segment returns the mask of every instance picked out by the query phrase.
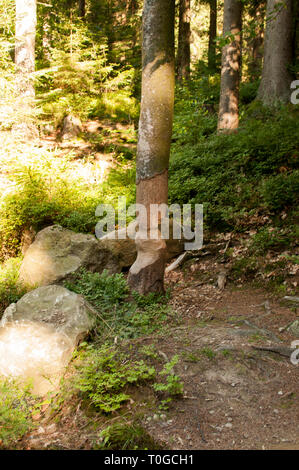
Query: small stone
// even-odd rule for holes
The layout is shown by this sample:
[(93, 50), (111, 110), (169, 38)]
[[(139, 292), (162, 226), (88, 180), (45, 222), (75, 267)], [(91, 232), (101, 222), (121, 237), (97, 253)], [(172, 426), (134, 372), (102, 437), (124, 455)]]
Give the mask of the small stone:
[(50, 434), (55, 432), (57, 429), (57, 427), (55, 423), (52, 424), (46, 427), (46, 432)]
[(232, 424), (229, 422), (225, 424), (225, 427), (228, 428), (232, 428)]

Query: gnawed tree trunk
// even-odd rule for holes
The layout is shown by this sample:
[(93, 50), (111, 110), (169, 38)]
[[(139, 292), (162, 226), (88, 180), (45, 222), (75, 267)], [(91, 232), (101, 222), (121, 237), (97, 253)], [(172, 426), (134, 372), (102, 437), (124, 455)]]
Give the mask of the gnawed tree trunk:
[(292, 80), (292, 76), (287, 67), (292, 63), (292, 0), (267, 0), (266, 24), (266, 28), (264, 54), (264, 60), (262, 78), (258, 92), (258, 98), (266, 105), (273, 105), (278, 101), (286, 103), (290, 100), (290, 85)]
[(154, 204), (168, 204), (168, 167), (172, 129), (174, 94), (174, 24), (175, 0), (145, 0), (143, 15), (143, 62), (141, 112), (139, 124), (139, 136), (137, 149), (136, 202), (145, 206), (146, 214), (139, 213), (139, 230), (135, 240), (137, 248), (137, 259), (130, 269), (128, 281), (132, 289), (142, 294), (146, 294), (150, 292), (164, 292), (164, 286), (165, 253), (166, 245), (165, 240), (161, 239), (159, 228), (150, 217), (150, 206)]
[(36, 26), (36, 0), (16, 0), (16, 12), (15, 35), (15, 59), (16, 69), (18, 76), (17, 82), (18, 90), (21, 95), (34, 98), (35, 92), (31, 74), (35, 71), (35, 48)]
[(215, 42), (217, 34), (217, 0), (210, 0), (210, 12), (209, 33), (208, 56), (208, 66), (211, 71), (215, 71), (216, 67), (216, 44)]
[(190, 39), (191, 35), (190, 22), (190, 17), (191, 13), (190, 8), (190, 0), (180, 0), (179, 7), (179, 32), (178, 39), (177, 62), (177, 75), (179, 82), (183, 79), (188, 79), (190, 75)]
[(239, 120), (239, 89), (240, 79), (241, 57), (241, 38), (242, 16), (242, 2), (238, 0), (225, 0), (224, 5), (223, 36), (227, 38), (228, 43), (223, 47), (222, 52), (221, 77), (221, 85), (218, 124), (218, 131), (228, 133), (233, 131), (238, 128)]

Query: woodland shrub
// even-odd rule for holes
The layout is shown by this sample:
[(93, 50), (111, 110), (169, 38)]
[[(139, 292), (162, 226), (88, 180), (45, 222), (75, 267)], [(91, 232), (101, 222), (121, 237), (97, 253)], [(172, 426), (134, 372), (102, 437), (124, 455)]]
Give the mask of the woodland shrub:
[[(298, 166), (299, 134), (295, 132), (298, 118), (298, 109), (286, 107), (270, 113), (259, 104), (254, 103), (244, 112), (238, 133), (229, 135), (217, 135), (215, 129), (205, 137), (199, 130), (196, 140), (194, 130), (199, 121), (196, 112), (188, 117), (192, 127), (183, 134), (176, 134), (176, 141), (173, 145), (169, 174), (169, 194), (171, 203), (203, 203), (205, 222), (210, 228), (229, 229), (241, 229), (244, 221), (260, 211), (274, 215), (285, 209), (290, 213), (294, 212), (298, 203)], [(182, 113), (180, 109), (175, 119), (175, 127), (179, 128)], [(209, 121), (212, 117), (203, 118)]]

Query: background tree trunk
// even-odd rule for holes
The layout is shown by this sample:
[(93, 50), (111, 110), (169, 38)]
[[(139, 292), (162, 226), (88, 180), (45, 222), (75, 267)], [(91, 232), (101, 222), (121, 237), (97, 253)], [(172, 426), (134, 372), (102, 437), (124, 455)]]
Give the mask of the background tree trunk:
[(35, 69), (35, 48), (36, 26), (36, 0), (16, 0), (16, 12), (15, 35), (15, 63), (18, 76), (17, 83), (19, 93), (23, 96), (34, 97), (35, 95), (34, 87), (32, 79), (32, 74)]
[(86, 6), (85, 0), (79, 0), (79, 17), (83, 19), (85, 18), (85, 14)]
[(230, 132), (238, 128), (239, 120), (239, 89), (240, 79), (241, 57), (241, 38), (242, 16), (242, 3), (238, 0), (225, 0), (224, 7), (223, 33), (224, 37), (228, 35), (233, 35), (226, 40), (230, 41), (223, 47), (222, 52), (221, 77), (221, 86), (219, 110), (218, 123), (218, 132)]
[(50, 63), (51, 61), (51, 34), (50, 17), (50, 13), (48, 9), (44, 16), (43, 23), (42, 36), (43, 58), (46, 62)]
[(248, 68), (248, 73), (251, 80), (257, 80), (261, 75), (263, 56), (264, 34), (265, 10), (266, 4), (264, 0), (255, 0), (250, 6), (249, 10), (249, 14), (251, 18), (249, 22), (249, 27), (252, 28), (252, 35), (248, 42), (249, 49)]
[(177, 74), (178, 80), (188, 79), (190, 75), (190, 39), (191, 35), (190, 22), (190, 0), (180, 0), (179, 7), (179, 32), (178, 39), (177, 62)]
[[(141, 111), (139, 123), (139, 134), (137, 150), (137, 170), (136, 181), (137, 189), (136, 202), (144, 205), (147, 211), (147, 215), (142, 217), (139, 213), (139, 231), (136, 236), (137, 258), (130, 270), (128, 281), (132, 289), (142, 294), (146, 294), (150, 292), (164, 292), (165, 251), (166, 247), (165, 241), (160, 238), (159, 228), (153, 224), (150, 227), (150, 205), (155, 204), (168, 204), (168, 167), (172, 130), (174, 95), (174, 30), (175, 0), (145, 0), (143, 15), (143, 54)], [(150, 229), (152, 229), (155, 239), (149, 238)]]
[(216, 69), (216, 44), (215, 42), (217, 34), (217, 0), (210, 0), (210, 12), (209, 33), (208, 56), (208, 66), (211, 71), (215, 71)]
[(264, 60), (261, 83), (258, 92), (258, 98), (266, 105), (272, 105), (278, 101), (286, 103), (290, 100), (290, 85), (292, 80), (292, 76), (288, 69), (292, 62), (292, 0), (267, 0), (266, 25), (265, 43), (264, 54)]

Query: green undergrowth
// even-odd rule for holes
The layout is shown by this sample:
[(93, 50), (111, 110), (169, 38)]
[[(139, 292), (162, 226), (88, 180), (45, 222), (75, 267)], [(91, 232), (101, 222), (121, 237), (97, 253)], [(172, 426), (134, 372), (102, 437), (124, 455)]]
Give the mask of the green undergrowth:
[(89, 400), (95, 409), (108, 413), (115, 411), (120, 408), (122, 404), (131, 398), (126, 389), (130, 385), (138, 385), (154, 378), (155, 374), (155, 369), (149, 366), (143, 361), (129, 360), (128, 356), (114, 348), (109, 346), (103, 346), (97, 349), (90, 345), (84, 353), (74, 381), (75, 388), (80, 391), (83, 397)]
[[(161, 367), (160, 361), (154, 360), (143, 354), (135, 343), (114, 345), (106, 343), (104, 345), (86, 344), (81, 345), (75, 359), (75, 373), (70, 380), (70, 386), (74, 393), (79, 395), (96, 413), (101, 413), (108, 417), (118, 411), (122, 414), (124, 410), (129, 410), (124, 405), (129, 404), (130, 414), (134, 414), (140, 400), (135, 393), (140, 389), (141, 398), (145, 387), (150, 391), (144, 394), (143, 403), (155, 401), (161, 410), (167, 410), (174, 398), (179, 398), (183, 393), (183, 384), (179, 376), (175, 374), (173, 368), (179, 361), (179, 356), (175, 355)], [(135, 402), (137, 405), (132, 407)]]
[(33, 428), (33, 423), (31, 417), (32, 410), (34, 409), (34, 399), (30, 392), (30, 386), (22, 386), (15, 381), (7, 380), (0, 380), (0, 448), (8, 449), (12, 449), (15, 447), (17, 440), (21, 439), (29, 430)]
[[(297, 214), (299, 187), (299, 134), (296, 132), (299, 108), (293, 105), (270, 110), (256, 101), (241, 105), (241, 118), (239, 131), (230, 135), (217, 135), (217, 114), (215, 106), (217, 102), (217, 79), (211, 76), (204, 79), (195, 79), (193, 83), (177, 92), (172, 151), (169, 174), (169, 195), (171, 203), (190, 204), (202, 203), (204, 207), (204, 217), (206, 228), (223, 231), (233, 230), (244, 231), (253, 226), (260, 226), (265, 224), (261, 217), (267, 216), (279, 228), (288, 226), (293, 238)], [(211, 85), (210, 94), (207, 89), (206, 82)]]
[(0, 319), (3, 312), (8, 305), (14, 302), (16, 302), (26, 293), (26, 289), (18, 284), (19, 269), (21, 262), (21, 258), (10, 258), (4, 263), (0, 265)]
[(134, 421), (132, 422), (123, 422), (112, 424), (99, 433), (99, 436), (94, 445), (94, 449), (99, 450), (159, 450), (163, 449), (163, 446), (155, 441), (153, 437), (149, 435), (139, 423)]
[(175, 324), (180, 320), (167, 303), (170, 294), (163, 295), (150, 294), (144, 297), (134, 292), (129, 298), (129, 291), (126, 280), (123, 274), (119, 274), (109, 275), (106, 270), (102, 274), (96, 273), (92, 273), (82, 269), (81, 271), (73, 275), (72, 278), (64, 283), (65, 287), (75, 292), (84, 296), (95, 308), (98, 312), (97, 325), (94, 330), (94, 339), (103, 340), (103, 337), (112, 339), (116, 337), (120, 339), (135, 338), (142, 335), (148, 335), (161, 332), (166, 332), (170, 322)]
[[(6, 151), (0, 152), (0, 161), (2, 165), (2, 171), (6, 172), (9, 184), (0, 201), (0, 255), (2, 259), (18, 255), (20, 251), (22, 234), (25, 229), (32, 228), (37, 231), (52, 224), (59, 224), (66, 228), (79, 232), (93, 233), (98, 219), (95, 215), (96, 207), (103, 203), (111, 203), (116, 207), (118, 196), (126, 196), (128, 205), (135, 201), (134, 174), (129, 168), (122, 168), (118, 171), (112, 171), (107, 180), (101, 183), (95, 180), (87, 180), (81, 175), (84, 164), (76, 169), (76, 159), (72, 153), (59, 157), (55, 151), (48, 151), (34, 147), (28, 147), (20, 145), (15, 155), (13, 146), (6, 146)], [(92, 158), (89, 163), (93, 169)]]

